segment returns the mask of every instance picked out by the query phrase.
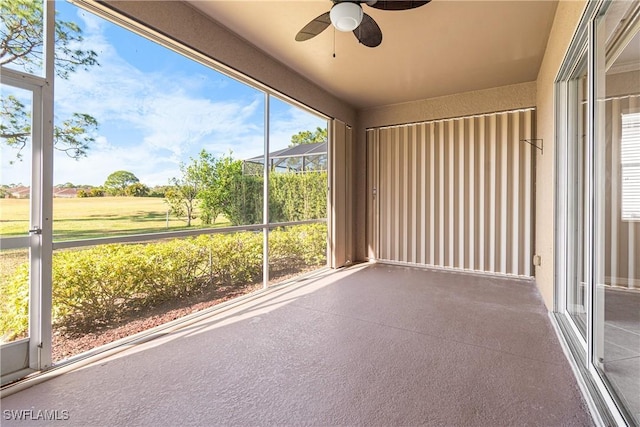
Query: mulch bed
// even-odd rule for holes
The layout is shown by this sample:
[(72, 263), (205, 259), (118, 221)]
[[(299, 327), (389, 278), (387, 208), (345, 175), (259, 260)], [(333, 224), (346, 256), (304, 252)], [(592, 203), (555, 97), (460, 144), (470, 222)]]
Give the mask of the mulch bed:
[[(232, 299), (259, 290), (262, 286), (262, 281), (241, 286), (219, 286), (185, 298), (177, 298), (166, 302), (160, 305), (137, 312), (115, 323), (105, 326), (95, 327), (90, 331), (69, 331), (54, 328), (52, 343), (52, 355), (54, 362), (58, 362), (81, 353), (118, 340), (152, 328)], [(279, 274), (276, 281), (280, 282), (300, 274), (306, 271), (299, 270), (286, 274)]]

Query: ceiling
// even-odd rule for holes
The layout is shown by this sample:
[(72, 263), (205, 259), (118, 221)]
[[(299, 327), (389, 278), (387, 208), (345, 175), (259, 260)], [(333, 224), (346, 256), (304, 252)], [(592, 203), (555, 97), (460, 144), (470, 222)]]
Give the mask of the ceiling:
[(353, 34), (336, 31), (331, 26), (319, 35), (304, 42), (295, 41), (295, 35), (306, 23), (332, 8), (330, 0), (190, 1), (192, 5), (260, 49), (356, 108), (366, 108), (406, 102), (536, 80), (558, 2), (546, 0), (483, 1), (435, 0), (419, 8), (403, 11), (383, 11), (363, 5), (364, 11), (376, 20), (383, 33), (382, 44), (374, 49), (360, 45)]

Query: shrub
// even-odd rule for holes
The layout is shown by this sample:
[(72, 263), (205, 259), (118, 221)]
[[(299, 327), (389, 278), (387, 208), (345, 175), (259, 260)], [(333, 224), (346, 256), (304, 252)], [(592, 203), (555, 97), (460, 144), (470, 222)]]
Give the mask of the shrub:
[(146, 302), (158, 302), (167, 300), (171, 298), (185, 296), (190, 294), (205, 284), (208, 269), (206, 249), (195, 243), (194, 239), (184, 239), (141, 245), (141, 255), (145, 261), (148, 274), (144, 279), (144, 285), (147, 295)]
[(60, 323), (64, 326), (82, 326), (96, 322), (105, 322), (109, 320), (116, 320), (137, 303), (144, 299), (149, 293), (145, 286), (150, 270), (149, 265), (151, 260), (142, 255), (138, 245), (127, 245), (115, 244), (74, 251), (65, 251), (55, 254), (53, 266), (53, 323)]
[(24, 263), (17, 268), (12, 276), (0, 285), (0, 326), (0, 342), (6, 342), (27, 336), (29, 321), (29, 263)]
[(313, 266), (321, 266), (327, 264), (327, 227), (326, 223), (319, 223), (315, 224), (310, 224), (291, 227), (290, 233), (295, 234), (300, 248), (300, 254), (303, 261), (306, 265)]
[(97, 188), (91, 188), (89, 192), (89, 197), (104, 197), (105, 195), (105, 193), (104, 189), (96, 187)]
[(241, 232), (230, 234), (218, 234), (210, 236), (200, 236), (196, 242), (206, 248), (208, 253), (211, 278), (216, 283), (227, 285), (235, 285), (247, 283), (258, 279), (262, 272), (262, 242), (263, 238), (261, 233), (251, 232)]
[(271, 222), (283, 222), (322, 218), (326, 218), (327, 202), (327, 171), (321, 172), (291, 173), (270, 173), (270, 207), (269, 205)]
[[(284, 173), (274, 172), (269, 175), (269, 214), (271, 222), (284, 222), (323, 218), (327, 217), (327, 171), (294, 173)], [(263, 202), (263, 176), (245, 175), (235, 176), (231, 184), (234, 197), (223, 209), (224, 215), (235, 225), (253, 224), (262, 222)]]
[(222, 209), (224, 216), (229, 219), (232, 225), (244, 225), (261, 223), (263, 220), (263, 178), (258, 176), (242, 175), (234, 177), (230, 184), (232, 188), (231, 193), (234, 195)]
[(145, 185), (141, 183), (137, 182), (129, 185), (124, 189), (124, 196), (142, 197), (146, 197), (150, 193), (150, 189)]
[(280, 228), (271, 231), (269, 237), (269, 261), (271, 270), (287, 270), (299, 265), (302, 263), (302, 259), (298, 237), (290, 229)]
[[(228, 234), (204, 235), (192, 238), (161, 241), (147, 244), (112, 244), (83, 249), (55, 252), (53, 263), (53, 325), (71, 330), (90, 330), (96, 326), (117, 321), (128, 314), (173, 298), (178, 298), (193, 294), (208, 286), (239, 286), (259, 280), (262, 274), (263, 236), (261, 232), (246, 231)], [(326, 262), (326, 224), (309, 224), (273, 230), (270, 234), (270, 265), (273, 270), (294, 270), (301, 265), (316, 266)], [(26, 335), (29, 319), (29, 265), (25, 262), (0, 286), (0, 338), (4, 343)]]

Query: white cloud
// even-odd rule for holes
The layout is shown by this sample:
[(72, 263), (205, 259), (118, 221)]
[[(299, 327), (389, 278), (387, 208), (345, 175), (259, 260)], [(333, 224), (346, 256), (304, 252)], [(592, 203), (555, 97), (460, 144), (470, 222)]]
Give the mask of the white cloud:
[(144, 146), (124, 147), (117, 147), (109, 144), (107, 139), (100, 137), (86, 158), (82, 158), (78, 160), (73, 159), (61, 152), (56, 152), (54, 159), (54, 183), (61, 183), (71, 182), (77, 185), (87, 184), (92, 185), (100, 185), (104, 183), (108, 175), (118, 170), (126, 170), (132, 172), (140, 181), (149, 186), (160, 185), (166, 185), (170, 177), (179, 175), (179, 160), (170, 156), (162, 156), (147, 150)]
[[(67, 80), (56, 80), (56, 116), (59, 121), (75, 112), (85, 112), (95, 117), (100, 124), (98, 134), (104, 145), (93, 144), (86, 158), (76, 161), (56, 155), (56, 180), (97, 184), (104, 182), (104, 170), (131, 169), (144, 183), (147, 176), (151, 184), (166, 183), (169, 177), (174, 176), (180, 161), (186, 162), (203, 148), (220, 153), (231, 150), (235, 153), (244, 153), (248, 143), (255, 148), (255, 139), (264, 133), (253, 122), (256, 113), (261, 117), (262, 95), (238, 97), (230, 99), (217, 99), (211, 88), (202, 90), (206, 69), (199, 74), (187, 76), (182, 73), (143, 72), (122, 58), (114, 47), (104, 38), (105, 24), (93, 16), (83, 13), (85, 32), (82, 48), (97, 51), (101, 66), (77, 71)], [(216, 81), (215, 71), (210, 71)], [(175, 55), (167, 50), (167, 55)]]
[[(117, 170), (130, 170), (146, 185), (166, 184), (169, 178), (178, 175), (180, 162), (187, 162), (203, 148), (217, 156), (232, 151), (235, 158), (242, 159), (261, 154), (264, 146), (263, 109), (263, 93), (244, 90), (234, 96), (232, 80), (205, 69), (188, 75), (182, 70), (169, 72), (161, 70), (151, 72), (143, 71), (123, 58), (112, 43), (105, 37), (107, 22), (79, 9), (78, 14), (84, 28), (84, 40), (80, 48), (97, 52), (100, 66), (85, 70), (78, 70), (67, 80), (56, 79), (55, 92), (55, 112), (57, 121), (67, 118), (74, 112), (87, 113), (96, 118), (100, 125), (96, 138), (85, 158), (75, 160), (58, 151), (54, 158), (54, 184), (65, 183), (101, 185), (109, 174)], [(270, 130), (271, 151), (285, 147), (290, 143), (291, 136), (303, 130), (313, 130), (318, 126), (325, 126), (324, 121), (302, 110), (274, 100)], [(5, 169), (3, 161), (2, 182), (28, 182), (28, 167)], [(167, 50), (167, 55), (176, 55)]]
[(317, 127), (325, 128), (327, 124), (326, 120), (314, 115), (294, 106), (287, 106), (284, 110), (272, 117), (270, 129), (270, 135), (271, 151), (287, 147), (290, 144), (292, 136), (302, 131), (315, 131)]

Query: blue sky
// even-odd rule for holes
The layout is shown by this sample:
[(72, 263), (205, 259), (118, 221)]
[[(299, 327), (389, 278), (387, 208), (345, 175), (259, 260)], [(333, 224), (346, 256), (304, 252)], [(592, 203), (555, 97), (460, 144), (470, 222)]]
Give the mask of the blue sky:
[[(234, 157), (240, 159), (252, 157), (262, 153), (264, 129), (264, 94), (260, 92), (67, 3), (57, 1), (58, 19), (77, 22), (83, 30), (84, 41), (81, 48), (97, 51), (100, 65), (87, 71), (79, 70), (67, 80), (57, 79), (55, 86), (55, 120), (65, 119), (75, 112), (92, 114), (100, 125), (87, 157), (76, 161), (57, 151), (54, 158), (54, 184), (66, 183), (102, 185), (109, 174), (117, 170), (126, 170), (135, 174), (146, 185), (165, 185), (171, 177), (179, 176), (179, 164), (197, 156), (202, 149), (218, 155), (232, 151)], [(270, 142), (272, 150), (287, 147), (293, 134), (326, 126), (326, 121), (293, 106), (271, 98)], [(2, 183), (28, 182), (25, 162), (10, 167), (2, 160)]]

